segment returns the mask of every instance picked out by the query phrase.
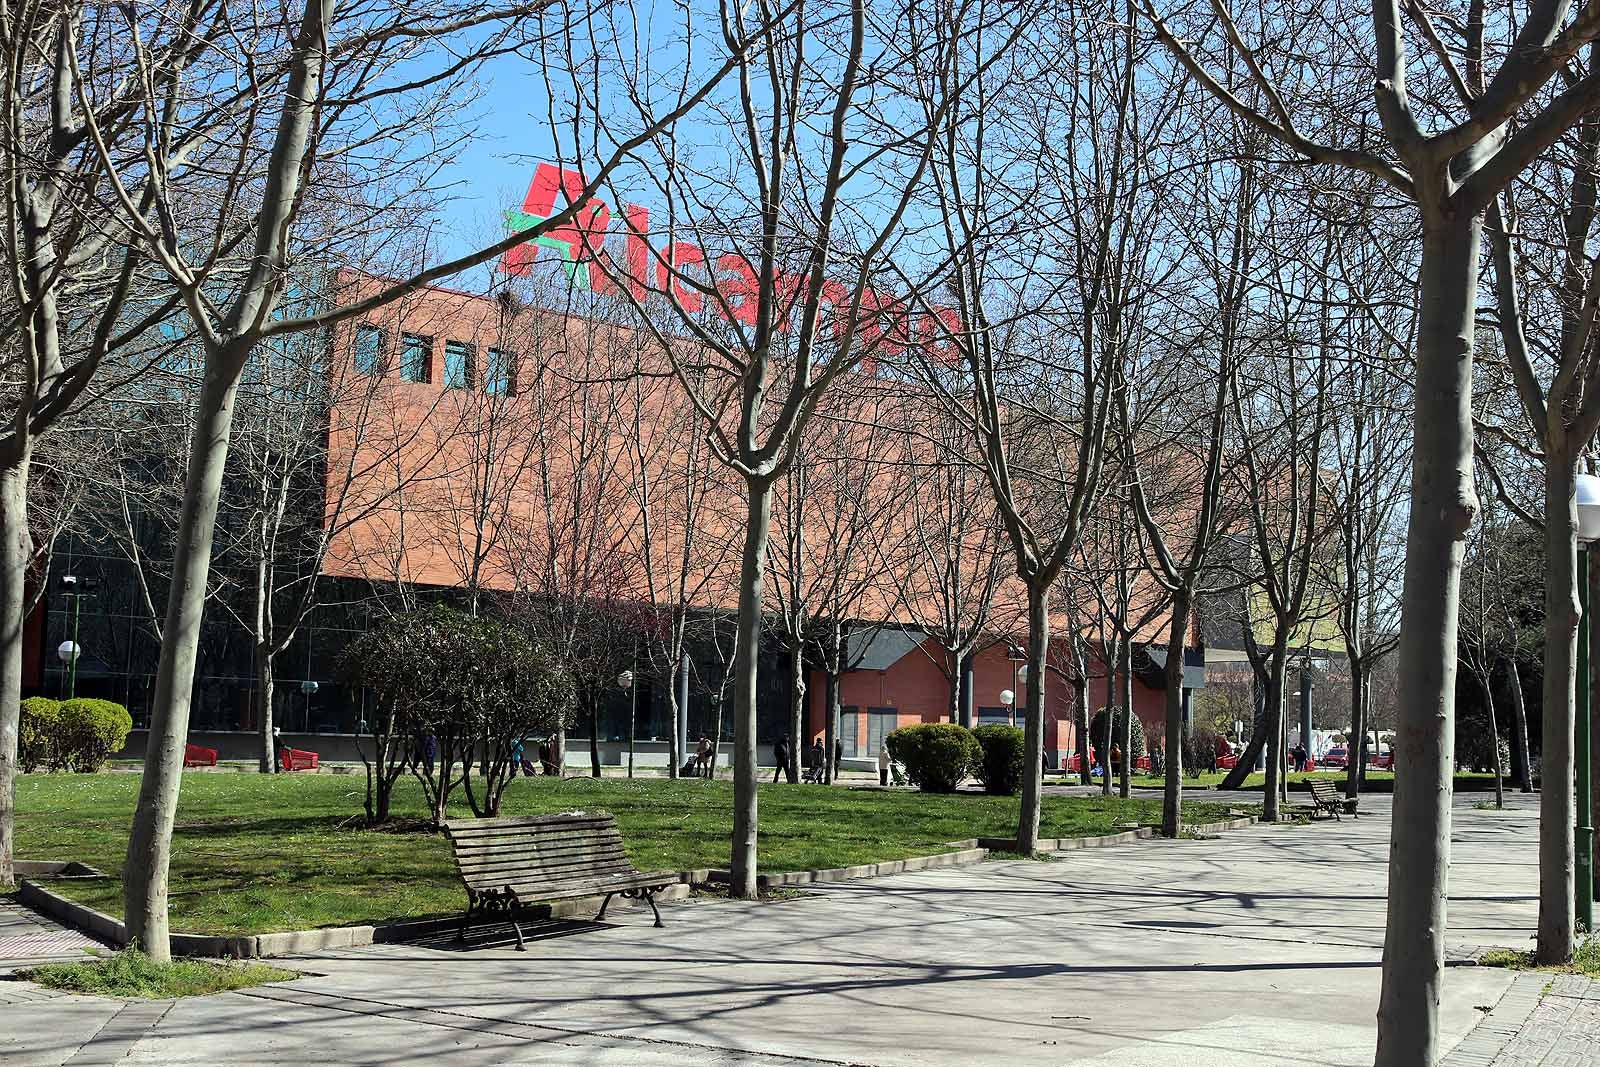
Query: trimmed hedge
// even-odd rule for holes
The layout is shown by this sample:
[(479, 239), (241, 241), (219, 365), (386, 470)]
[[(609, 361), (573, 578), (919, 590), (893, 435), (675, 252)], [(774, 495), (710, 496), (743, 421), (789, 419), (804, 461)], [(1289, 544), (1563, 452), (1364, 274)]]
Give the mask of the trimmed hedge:
[(18, 743), (18, 757), (21, 768), (27, 774), (44, 767), (53, 770), (59, 767), (55, 755), (60, 728), (60, 701), (38, 696), (22, 699)]
[(68, 769), (86, 773), (98, 770), (112, 754), (122, 747), (132, 727), (131, 717), (124, 706), (108, 700), (80, 698), (60, 702), (41, 697), (23, 700), (19, 734), (19, 761), (24, 771), (30, 772), (43, 767), (51, 771)]
[(124, 706), (113, 701), (88, 698), (78, 698), (63, 702), (60, 709), (62, 738), (66, 749), (66, 763), (75, 771), (88, 773), (99, 770), (111, 755), (122, 748), (133, 725), (130, 714)]
[(982, 759), (982, 750), (972, 732), (958, 724), (941, 722), (918, 724), (899, 728), (889, 734), (885, 740), (891, 757), (905, 766), (910, 781), (924, 791), (939, 793), (953, 793), (967, 776), (972, 766)]
[(1021, 728), (1005, 724), (988, 724), (976, 728), (971, 732), (981, 749), (981, 754), (971, 767), (971, 773), (984, 783), (986, 793), (993, 795), (1016, 795), (1020, 790), (1026, 766), (1025, 731)]

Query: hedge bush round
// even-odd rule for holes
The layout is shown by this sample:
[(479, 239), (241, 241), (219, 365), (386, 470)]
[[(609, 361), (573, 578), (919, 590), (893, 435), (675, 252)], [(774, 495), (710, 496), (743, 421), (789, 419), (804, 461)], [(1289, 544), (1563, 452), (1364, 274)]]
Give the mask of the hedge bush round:
[(1016, 795), (1020, 790), (1026, 767), (1025, 730), (1006, 724), (989, 724), (978, 727), (971, 732), (981, 749), (981, 755), (972, 768), (972, 774), (984, 783), (986, 793), (994, 795)]
[(891, 757), (905, 766), (910, 781), (924, 791), (940, 793), (954, 792), (968, 775), (972, 766), (982, 758), (982, 750), (970, 730), (955, 723), (923, 723), (896, 729), (887, 736), (886, 741)]
[[(1113, 735), (1108, 743), (1105, 736), (1107, 709), (1102, 707), (1095, 715), (1091, 723), (1090, 734), (1099, 760), (1103, 766), (1109, 759), (1110, 748), (1113, 744), (1121, 747), (1126, 713), (1123, 709), (1116, 709), (1112, 727)], [(1136, 760), (1146, 755), (1146, 738), (1140, 719), (1135, 714), (1132, 719), (1131, 758)]]
[(57, 743), (60, 733), (60, 702), (49, 698), (36, 696), (22, 699), (18, 741), (18, 757), (21, 768), (26, 774), (43, 767), (54, 770), (61, 766), (57, 762)]
[(121, 749), (132, 727), (131, 717), (124, 706), (113, 701), (87, 698), (78, 698), (62, 702), (59, 711), (59, 744), (58, 763), (80, 772), (98, 771), (112, 753)]

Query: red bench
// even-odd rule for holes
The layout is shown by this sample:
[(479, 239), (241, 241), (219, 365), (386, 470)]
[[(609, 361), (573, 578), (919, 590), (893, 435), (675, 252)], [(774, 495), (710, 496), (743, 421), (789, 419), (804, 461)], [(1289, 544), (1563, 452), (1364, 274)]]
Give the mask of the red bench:
[(1219, 769), (1231, 769), (1236, 767), (1238, 756), (1230, 754), (1229, 755), (1219, 756), (1217, 760), (1217, 765)]
[(183, 766), (187, 768), (192, 767), (213, 766), (217, 765), (218, 753), (216, 749), (186, 743)]
[(318, 765), (318, 754), (312, 751), (289, 748), (283, 748), (280, 753), (280, 765), (285, 772), (316, 769)]

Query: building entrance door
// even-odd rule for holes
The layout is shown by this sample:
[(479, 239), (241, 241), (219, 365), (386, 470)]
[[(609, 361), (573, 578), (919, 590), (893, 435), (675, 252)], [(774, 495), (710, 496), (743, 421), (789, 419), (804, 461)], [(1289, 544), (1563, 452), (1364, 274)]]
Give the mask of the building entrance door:
[(858, 755), (858, 739), (860, 735), (860, 708), (853, 706), (845, 706), (840, 709), (839, 739), (843, 742), (843, 755), (852, 757)]
[(898, 709), (890, 707), (869, 708), (867, 749), (866, 756), (875, 757), (880, 750), (885, 737), (897, 727)]

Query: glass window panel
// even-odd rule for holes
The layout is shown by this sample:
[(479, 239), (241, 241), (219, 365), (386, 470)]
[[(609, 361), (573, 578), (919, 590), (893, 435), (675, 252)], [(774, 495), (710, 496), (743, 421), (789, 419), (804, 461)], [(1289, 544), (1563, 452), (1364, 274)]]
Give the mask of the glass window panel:
[(492, 348), (487, 351), (487, 367), (485, 383), (485, 391), (494, 395), (515, 395), (515, 386), (513, 371), (514, 363), (512, 354), (503, 350)]
[(465, 389), (471, 386), (473, 377), (472, 368), (473, 346), (464, 342), (451, 340), (444, 343), (443, 384), (446, 389)]
[(382, 330), (366, 324), (358, 324), (355, 333), (354, 362), (356, 370), (363, 375), (377, 375), (382, 373), (384, 338)]
[(401, 374), (405, 381), (424, 384), (430, 380), (430, 370), (432, 343), (432, 337), (410, 334), (404, 334), (402, 338)]

